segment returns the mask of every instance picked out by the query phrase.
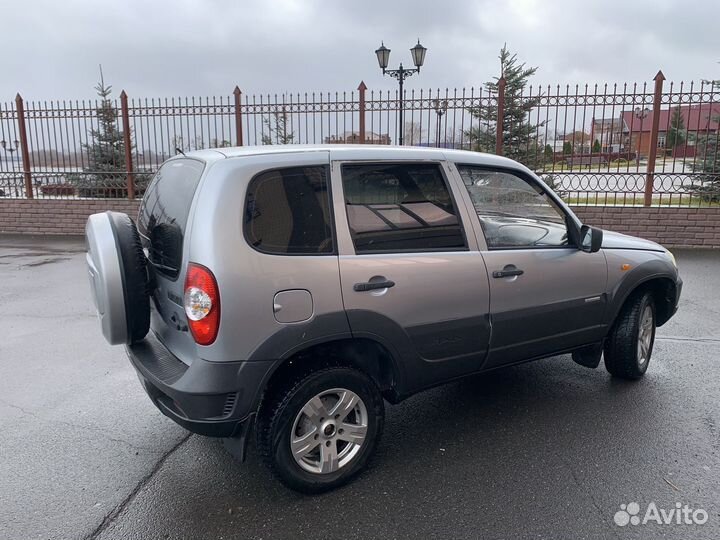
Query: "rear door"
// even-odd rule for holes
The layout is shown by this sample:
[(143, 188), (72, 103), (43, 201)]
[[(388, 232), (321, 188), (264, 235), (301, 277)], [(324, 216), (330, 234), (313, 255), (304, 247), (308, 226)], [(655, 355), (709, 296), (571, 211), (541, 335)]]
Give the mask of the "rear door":
[(575, 245), (573, 218), (529, 175), (519, 170), (490, 168), (474, 165), (458, 164), (457, 168), (468, 198), (477, 215), (479, 243), (484, 243), (483, 256), (487, 265), (490, 284), (492, 334), (487, 364), (488, 368), (562, 351), (601, 340), (605, 332), (603, 317), (606, 304), (607, 266), (603, 252), (589, 253), (581, 251)]
[(156, 288), (152, 291), (151, 306), (151, 328), (176, 355), (189, 364), (195, 344), (187, 329), (186, 318), (183, 306), (184, 282), (183, 261), (187, 225), (193, 200), (206, 166), (205, 162), (195, 159), (177, 158), (165, 162), (158, 171), (143, 197), (139, 212), (137, 225), (144, 251), (152, 268)]
[(486, 355), (489, 337), (489, 297), (487, 272), (474, 237), (465, 230), (470, 215), (464, 207), (457, 204), (448, 184), (446, 166), (440, 162), (350, 162), (332, 163), (333, 192), (338, 241), (342, 294), (352, 333), (356, 337), (367, 337), (381, 341), (402, 360), (404, 387), (411, 391), (480, 369)]

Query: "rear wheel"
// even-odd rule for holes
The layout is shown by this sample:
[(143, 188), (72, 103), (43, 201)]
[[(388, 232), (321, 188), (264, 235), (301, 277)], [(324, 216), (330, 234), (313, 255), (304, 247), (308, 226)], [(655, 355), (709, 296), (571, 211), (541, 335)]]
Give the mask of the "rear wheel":
[(335, 488), (347, 482), (364, 468), (375, 450), (383, 428), (384, 410), (382, 398), (374, 382), (362, 372), (347, 367), (331, 367), (296, 377), (287, 390), (268, 400), (260, 412), (257, 429), (258, 449), (268, 465), (283, 483), (293, 489), (307, 493), (318, 493)]
[(654, 342), (656, 326), (656, 317), (654, 299), (648, 291), (634, 296), (629, 299), (619, 315), (606, 341), (604, 351), (605, 368), (614, 376), (627, 379), (639, 379), (647, 370), (652, 353)]

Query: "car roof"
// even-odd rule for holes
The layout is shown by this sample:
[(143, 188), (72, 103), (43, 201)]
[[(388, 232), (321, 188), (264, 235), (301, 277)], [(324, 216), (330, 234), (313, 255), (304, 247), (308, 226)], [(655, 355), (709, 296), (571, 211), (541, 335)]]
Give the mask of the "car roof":
[(440, 148), (362, 144), (354, 144), (342, 145), (338, 144), (310, 145), (290, 144), (292, 145), (275, 145), (228, 147), (188, 152), (186, 156), (209, 160), (228, 158), (235, 158), (249, 156), (296, 153), (329, 152), (332, 160), (403, 160), (407, 159), (430, 160), (449, 160), (455, 162), (473, 163), (501, 167), (525, 168), (516, 162), (504, 157), (491, 154), (461, 150), (455, 150)]

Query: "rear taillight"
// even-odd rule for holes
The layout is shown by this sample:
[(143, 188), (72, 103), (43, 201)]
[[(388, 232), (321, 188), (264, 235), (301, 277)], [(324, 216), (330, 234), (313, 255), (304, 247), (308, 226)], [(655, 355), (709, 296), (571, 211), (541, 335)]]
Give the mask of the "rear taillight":
[(217, 336), (220, 320), (220, 299), (217, 283), (211, 271), (205, 267), (194, 263), (189, 263), (185, 282), (184, 307), (188, 320), (189, 326), (194, 339), (199, 345), (209, 345), (213, 343)]

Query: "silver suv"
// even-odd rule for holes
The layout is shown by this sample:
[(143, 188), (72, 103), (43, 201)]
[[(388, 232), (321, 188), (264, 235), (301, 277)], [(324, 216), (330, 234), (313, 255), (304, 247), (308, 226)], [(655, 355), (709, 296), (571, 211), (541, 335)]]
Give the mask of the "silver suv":
[(333, 145), (229, 148), (200, 151), (172, 158), (162, 165), (144, 196), (136, 224), (125, 214), (109, 212), (90, 216), (86, 231), (90, 280), (104, 335), (111, 344), (124, 344), (146, 392), (163, 413), (188, 430), (205, 435), (232, 438), (242, 457), (253, 427), (258, 451), (283, 483), (296, 490), (316, 493), (342, 485), (367, 465), (383, 431), (384, 401), (396, 403), (419, 391), (460, 377), (563, 353), (586, 367), (597, 368), (601, 359), (612, 376), (637, 380), (648, 370), (656, 329), (675, 313), (682, 285), (672, 253), (652, 242), (588, 227), (531, 171), (510, 159), (470, 152), (431, 149)]

